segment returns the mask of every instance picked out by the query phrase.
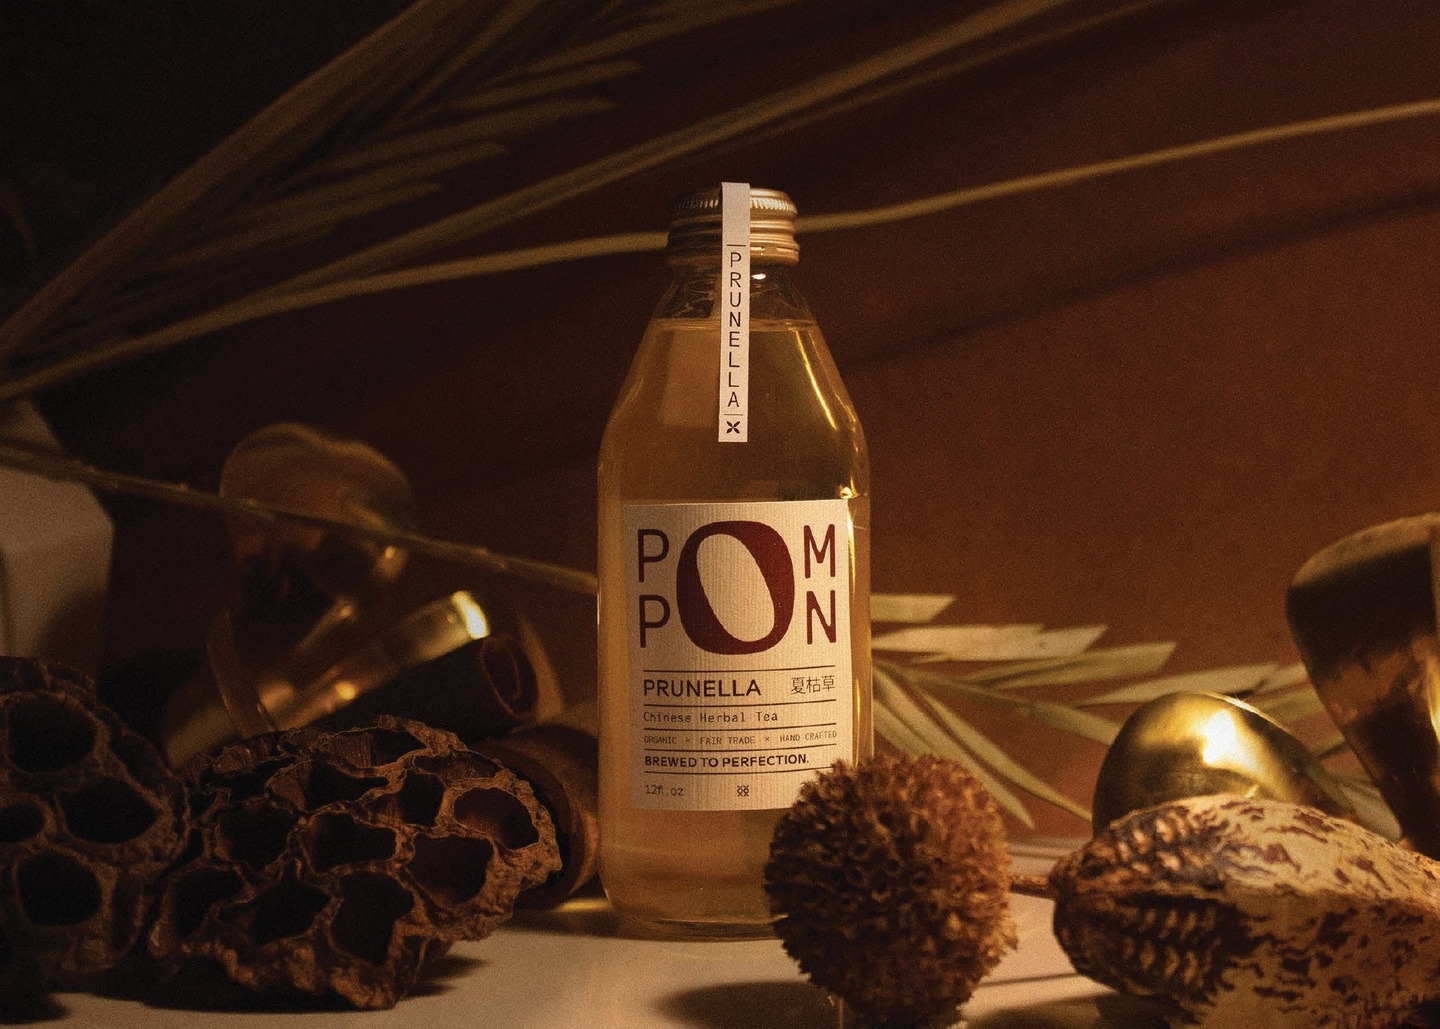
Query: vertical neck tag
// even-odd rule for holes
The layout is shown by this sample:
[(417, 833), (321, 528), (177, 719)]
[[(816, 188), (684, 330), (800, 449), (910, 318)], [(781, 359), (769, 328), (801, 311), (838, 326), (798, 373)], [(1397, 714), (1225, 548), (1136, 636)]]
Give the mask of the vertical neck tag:
[(720, 317), (718, 440), (722, 442), (747, 442), (748, 432), (749, 327), (750, 303), (750, 192), (749, 183), (722, 182), (721, 187), (721, 276), (718, 294)]

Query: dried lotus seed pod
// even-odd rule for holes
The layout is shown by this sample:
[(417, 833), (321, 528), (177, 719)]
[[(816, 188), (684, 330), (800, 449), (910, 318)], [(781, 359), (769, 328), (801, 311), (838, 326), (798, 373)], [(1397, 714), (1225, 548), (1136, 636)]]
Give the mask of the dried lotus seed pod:
[(182, 783), (165, 766), (149, 742), (125, 727), (97, 698), (93, 683), (80, 672), (55, 664), (0, 657), (0, 915), (0, 996), (12, 999), (32, 995), (66, 979), (111, 968), (127, 952), (143, 927), (145, 889), (180, 853), (186, 837), (186, 801)]
[(551, 820), (523, 779), (467, 748), (452, 734), (413, 722), (383, 717), (376, 726), (333, 733), (308, 728), (267, 735), (231, 745), (190, 773), (195, 831), (191, 858), (166, 879), (149, 939), (150, 952), (173, 979), (217, 966), (230, 981), (258, 993), (341, 998), (358, 1008), (390, 1008), (415, 984), (426, 961), (459, 940), (482, 938), (511, 915), (517, 895), (555, 873), (560, 862)]

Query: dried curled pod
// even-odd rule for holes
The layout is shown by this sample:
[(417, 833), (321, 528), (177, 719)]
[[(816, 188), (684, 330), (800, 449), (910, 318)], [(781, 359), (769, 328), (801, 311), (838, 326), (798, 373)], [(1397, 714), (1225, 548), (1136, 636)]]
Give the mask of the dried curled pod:
[(458, 940), (483, 938), (510, 915), (519, 893), (546, 880), (560, 866), (553, 825), (526, 782), (467, 748), (452, 734), (416, 723), (386, 717), (373, 727), (331, 733), (309, 728), (268, 735), (231, 745), (190, 775), (195, 832), (191, 857), (164, 882), (148, 950), (175, 979), (217, 965), (233, 983), (264, 994), (338, 996), (358, 1008), (390, 1008), (416, 983), (425, 961)]
[(764, 883), (785, 949), (816, 984), (834, 992), (862, 1014), (894, 1026), (950, 1024), (979, 981), (1016, 942), (1008, 891), (1009, 854), (999, 810), (977, 779), (958, 763), (930, 755), (915, 757), (879, 756), (854, 766), (841, 762), (809, 783), (775, 827)]
[(122, 958), (143, 928), (146, 888), (180, 854), (186, 838), (186, 800), (182, 782), (167, 769), (150, 743), (128, 729), (97, 698), (93, 682), (80, 672), (56, 664), (6, 657), (0, 659), (0, 920), (0, 997), (12, 999), (35, 994), (68, 978), (110, 968)]
[(1118, 819), (1086, 845), (1057, 864), (1049, 876), (1056, 936), (1078, 971), (1123, 992), (1167, 999), (1178, 1010), (1171, 1022), (1268, 1029), (1392, 1029), (1440, 994), (1440, 865), (1354, 824), (1290, 802), (1217, 795), (1192, 798), (1143, 809)]

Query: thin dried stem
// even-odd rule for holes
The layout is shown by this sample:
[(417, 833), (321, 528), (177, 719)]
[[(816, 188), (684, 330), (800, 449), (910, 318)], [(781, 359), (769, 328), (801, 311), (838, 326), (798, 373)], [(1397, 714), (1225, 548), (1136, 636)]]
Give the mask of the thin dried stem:
[(403, 548), (433, 557), (582, 594), (594, 594), (598, 588), (594, 574), (545, 562), (503, 554), (480, 546), (439, 539), (407, 530), (358, 525), (255, 501), (197, 490), (188, 486), (129, 474), (102, 470), (22, 441), (0, 439), (0, 465), (55, 480), (80, 483), (98, 490), (147, 498), (192, 509), (246, 518), (273, 525), (297, 524)]
[(1090, 179), (1292, 139), (1358, 129), (1410, 119), (1440, 115), (1440, 98), (1422, 100), (1267, 127), (1162, 149), (950, 192), (876, 209), (797, 220), (796, 231), (827, 231), (890, 223), (996, 198), (1069, 185)]
[(1010, 873), (1010, 889), (1012, 893), (1053, 900), (1055, 895), (1047, 877), (1035, 875)]

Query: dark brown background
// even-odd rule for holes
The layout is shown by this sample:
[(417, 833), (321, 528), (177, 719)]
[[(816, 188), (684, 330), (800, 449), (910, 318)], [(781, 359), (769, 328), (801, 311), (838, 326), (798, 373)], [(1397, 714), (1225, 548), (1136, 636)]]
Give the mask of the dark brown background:
[[(866, 229), (802, 236), (801, 279), (866, 425), (874, 471), (874, 582), (879, 591), (956, 593), (947, 622), (1107, 623), (1106, 645), (1176, 640), (1169, 672), (1296, 658), (1281, 609), (1285, 584), (1308, 553), (1366, 524), (1434, 508), (1440, 464), (1433, 399), (1440, 374), (1440, 119), (1428, 118), (1201, 158)], [(42, 405), (73, 452), (103, 466), (213, 487), (226, 452), (245, 432), (280, 419), (304, 420), (370, 441), (409, 473), (431, 532), (578, 567), (593, 568), (593, 460), (604, 419), (665, 274), (656, 254), (602, 258), (346, 301), (256, 322), (46, 393)], [(810, 215), (864, 208), (1271, 125), (1440, 95), (1440, 7), (1397, 0), (1170, 2), (840, 114), (634, 176), (441, 256), (662, 226), (665, 202), (680, 189), (725, 178), (785, 188)], [(251, 0), (229, 4), (75, 4), (63, 16), (26, 3), (0, 8), (0, 173), (22, 189), (53, 264), (88, 231), (165, 180), (306, 72), (404, 4), (393, 2), (291, 4)], [(717, 35), (644, 51), (644, 72), (610, 90), (616, 110), (533, 140), (473, 184), (490, 193), (567, 168), (950, 22), (977, 4), (805, 4), (739, 21)], [(113, 665), (191, 652), (229, 574), (224, 535), (212, 519), (137, 500), (106, 499), (119, 527), (106, 644)], [(482, 579), (538, 623), (572, 700), (593, 691), (594, 616), (588, 598)], [(1038, 770), (1086, 800), (1100, 750), (976, 711)], [(120, 702), (141, 722), (162, 687), (150, 682)], [(1041, 828), (1074, 833), (1077, 822), (1044, 814)], [(736, 58), (729, 73), (705, 56), (717, 49)]]

